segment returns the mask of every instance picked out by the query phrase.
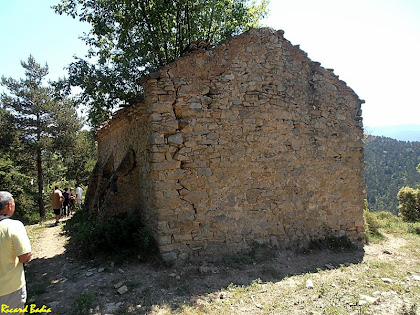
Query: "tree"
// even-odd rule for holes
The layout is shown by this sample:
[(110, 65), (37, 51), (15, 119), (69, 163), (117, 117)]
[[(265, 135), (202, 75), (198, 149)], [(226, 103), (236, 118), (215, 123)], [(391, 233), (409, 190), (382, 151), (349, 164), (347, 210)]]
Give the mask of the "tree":
[(6, 78), (2, 75), (1, 84), (9, 90), (9, 93), (2, 93), (0, 96), (0, 101), (3, 108), (8, 109), (13, 118), (13, 125), (17, 129), (20, 140), (28, 153), (35, 157), (37, 174), (39, 211), (41, 218), (45, 218), (45, 209), (43, 196), (44, 186), (43, 157), (47, 149), (57, 149), (63, 146), (62, 140), (72, 136), (81, 127), (71, 101), (68, 99), (57, 99), (53, 98), (53, 90), (51, 86), (44, 86), (43, 83), (48, 73), (48, 65), (43, 67), (35, 61), (36, 60), (30, 55), (27, 62), (21, 61), (21, 65), (25, 70), (25, 79), (16, 80), (12, 78)]
[(419, 173), (420, 173), (420, 164), (418, 164), (418, 166), (416, 168)]
[(73, 140), (71, 146), (69, 146), (64, 161), (67, 166), (66, 179), (72, 181), (79, 184), (88, 185), (89, 179), (93, 169), (96, 163), (97, 157), (97, 150), (94, 135), (90, 132), (86, 130), (81, 130), (76, 136)]
[(61, 2), (53, 7), (58, 14), (66, 14), (91, 24), (91, 31), (82, 38), (90, 48), (87, 59), (93, 59), (95, 64), (79, 57), (69, 67), (69, 79), (65, 82), (61, 82), (61, 87), (78, 86), (83, 89), (80, 100), (90, 105), (89, 120), (96, 127), (108, 117), (113, 108), (122, 104), (130, 104), (138, 100), (142, 92), (140, 84), (142, 76), (170, 62), (181, 55), (184, 49), (195, 40), (204, 40), (212, 44), (216, 44), (230, 37), (256, 26), (265, 15), (268, 0), (262, 0), (258, 3), (245, 0), (174, 0), (170, 1), (156, 0), (111, 0), (107, 1), (87, 0), (61, 0)]
[(24, 149), (21, 142), (18, 137), (18, 131), (13, 124), (13, 116), (5, 109), (0, 106), (0, 190), (7, 190), (13, 194), (16, 204), (16, 214), (19, 218), (34, 222), (34, 218), (31, 214), (30, 210), (34, 208), (36, 201), (35, 197), (31, 188), (31, 176), (33, 167), (27, 167), (27, 162), (30, 156)]
[(397, 196), (400, 204), (398, 208), (401, 216), (404, 221), (412, 222), (416, 222), (420, 221), (420, 189), (413, 189), (409, 187), (404, 187), (399, 191)]
[[(398, 208), (400, 214), (404, 221), (416, 222), (420, 220), (420, 184), (418, 189), (414, 189), (409, 187), (404, 187), (399, 190), (397, 197), (400, 204)], [(420, 163), (416, 169), (420, 174)]]

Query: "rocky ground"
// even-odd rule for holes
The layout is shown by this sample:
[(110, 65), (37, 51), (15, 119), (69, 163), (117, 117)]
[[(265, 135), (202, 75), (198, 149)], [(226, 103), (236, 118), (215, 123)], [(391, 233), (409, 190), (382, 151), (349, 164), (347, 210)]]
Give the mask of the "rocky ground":
[[(229, 297), (229, 286), (247, 286), (253, 283), (285, 283), (292, 280), (291, 276), (304, 275), (308, 273), (355, 265), (362, 266), (389, 260), (410, 259), (409, 257), (398, 257), (399, 248), (406, 245), (407, 240), (390, 236), (385, 243), (366, 245), (363, 250), (337, 253), (326, 251), (309, 253), (279, 252), (268, 249), (257, 250), (251, 255), (231, 256), (220, 260), (192, 261), (181, 265), (165, 266), (160, 263), (142, 263), (134, 261), (117, 264), (112, 257), (103, 257), (89, 261), (82, 260), (68, 247), (68, 237), (62, 232), (62, 226), (54, 226), (51, 221), (32, 238), (33, 259), (26, 267), (28, 294), (28, 303), (36, 304), (39, 308), (45, 305), (50, 308), (53, 314), (75, 314), (79, 313), (104, 314), (123, 314), (128, 313), (141, 314), (178, 312), (186, 306), (195, 308), (205, 300), (207, 304)], [(383, 292), (376, 292), (376, 296), (360, 297), (360, 303), (377, 304), (378, 314), (392, 314), (394, 310), (401, 309), (403, 299), (398, 300), (390, 293), (391, 297), (379, 299)], [(232, 313), (247, 313), (262, 314), (266, 313), (255, 303), (246, 304), (243, 310), (238, 309)], [(310, 279), (305, 276), (305, 290), (309, 290), (321, 280), (315, 276)], [(308, 312), (296, 306), (296, 314), (315, 314)], [(203, 313), (216, 312), (217, 308), (206, 307)], [(266, 289), (256, 291), (256, 295), (264, 296)], [(386, 303), (392, 300), (392, 307)], [(275, 314), (282, 314), (277, 312), (267, 312)], [(266, 299), (270, 298), (268, 293)]]

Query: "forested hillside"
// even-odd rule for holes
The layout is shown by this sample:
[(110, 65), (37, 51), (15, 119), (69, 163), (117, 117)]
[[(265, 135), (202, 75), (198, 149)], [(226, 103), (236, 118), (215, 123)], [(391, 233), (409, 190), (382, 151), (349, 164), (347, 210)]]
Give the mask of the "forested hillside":
[(412, 142), (400, 141), (386, 137), (368, 136), (365, 145), (365, 172), (367, 196), (369, 207), (371, 211), (389, 211), (394, 213), (398, 213), (398, 201), (396, 197), (399, 189), (405, 186), (410, 186), (414, 188), (420, 183), (420, 173), (418, 173), (416, 168), (420, 162), (420, 142)]

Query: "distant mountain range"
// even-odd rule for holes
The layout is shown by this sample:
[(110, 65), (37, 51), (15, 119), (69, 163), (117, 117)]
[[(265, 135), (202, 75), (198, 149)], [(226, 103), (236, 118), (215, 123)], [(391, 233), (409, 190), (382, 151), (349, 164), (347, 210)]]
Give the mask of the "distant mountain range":
[(392, 138), (397, 140), (406, 141), (420, 141), (420, 125), (412, 124), (409, 125), (405, 125), (383, 126), (365, 126), (365, 133), (370, 135), (377, 136), (382, 136)]
[(416, 169), (420, 162), (420, 142), (411, 141), (407, 142), (386, 137), (372, 136), (368, 136), (365, 140), (365, 176), (367, 196), (370, 210), (377, 211), (389, 211), (394, 213), (398, 213), (398, 203), (397, 196), (398, 192), (402, 187), (407, 186), (415, 188), (420, 184), (420, 173)]

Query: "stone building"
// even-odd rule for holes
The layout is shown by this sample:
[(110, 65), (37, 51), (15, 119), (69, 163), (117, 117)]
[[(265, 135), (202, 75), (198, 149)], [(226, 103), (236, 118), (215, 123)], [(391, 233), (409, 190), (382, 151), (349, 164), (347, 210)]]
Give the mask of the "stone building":
[(245, 250), (252, 242), (264, 243), (274, 247), (285, 248), (306, 245), (309, 240), (323, 238), (328, 232), (346, 236), (355, 241), (364, 239), (363, 207), (364, 203), (364, 178), (363, 131), (361, 113), (362, 100), (329, 69), (324, 69), (319, 63), (311, 61), (304, 52), (285, 39), (282, 31), (264, 28), (252, 30), (229, 40), (213, 48), (200, 50), (187, 54), (143, 79), (144, 101), (121, 110), (97, 132), (99, 156), (87, 197), (87, 204), (90, 210), (108, 214), (123, 212), (140, 212), (143, 225), (150, 227), (164, 259), (181, 259), (190, 256)]

